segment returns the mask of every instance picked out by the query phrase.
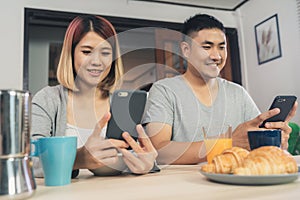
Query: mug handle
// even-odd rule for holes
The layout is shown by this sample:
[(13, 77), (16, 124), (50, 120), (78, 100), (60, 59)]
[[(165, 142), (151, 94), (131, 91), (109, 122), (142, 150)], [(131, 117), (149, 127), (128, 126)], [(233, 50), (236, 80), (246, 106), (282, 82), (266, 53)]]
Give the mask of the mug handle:
[(37, 149), (38, 145), (38, 140), (31, 139), (30, 142), (32, 146), (33, 144), (34, 149), (33, 147), (34, 150), (31, 150), (30, 155), (31, 156), (35, 156), (35, 157), (39, 156), (38, 147)]

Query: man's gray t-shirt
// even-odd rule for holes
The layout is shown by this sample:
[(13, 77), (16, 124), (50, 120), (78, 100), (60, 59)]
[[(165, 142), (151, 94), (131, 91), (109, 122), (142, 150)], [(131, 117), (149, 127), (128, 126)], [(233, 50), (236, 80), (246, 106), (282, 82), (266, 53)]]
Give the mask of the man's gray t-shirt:
[(219, 89), (217, 96), (212, 106), (208, 107), (202, 104), (197, 98), (190, 87), (186, 82), (181, 75), (171, 78), (167, 78), (154, 83), (149, 92), (149, 94), (142, 123), (146, 124), (150, 122), (158, 122), (168, 124), (172, 126), (172, 140), (180, 142), (191, 142), (203, 140), (203, 134), (202, 127), (204, 127), (208, 135), (216, 135), (223, 132), (231, 125), (233, 130), (240, 124), (253, 118), (260, 114), (259, 110), (252, 99), (244, 88), (239, 85), (221, 78), (217, 78)]

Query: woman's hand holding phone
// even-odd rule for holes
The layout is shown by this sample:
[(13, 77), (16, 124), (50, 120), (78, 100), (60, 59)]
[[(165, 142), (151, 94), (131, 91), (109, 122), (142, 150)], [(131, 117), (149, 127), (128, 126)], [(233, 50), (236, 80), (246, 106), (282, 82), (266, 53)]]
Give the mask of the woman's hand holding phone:
[[(100, 132), (110, 119), (111, 115), (110, 113), (107, 113), (96, 125), (92, 134), (88, 139), (84, 146), (78, 149), (74, 166), (74, 169), (80, 169), (85, 168), (90, 169), (94, 169), (106, 166), (114, 168), (114, 165), (120, 162), (120, 156), (117, 156), (119, 152), (123, 154), (123, 160), (128, 167), (133, 173), (138, 174), (144, 174), (149, 172), (152, 168), (154, 164), (156, 158), (158, 154), (147, 135), (146, 135), (142, 126), (138, 124), (136, 128), (138, 133), (138, 142), (131, 137), (129, 133), (125, 132), (122, 135), (125, 140), (111, 139), (106, 139), (100, 136)], [(136, 156), (131, 151), (127, 150), (130, 145)]]
[(88, 139), (84, 146), (78, 149), (74, 166), (74, 169), (86, 168), (87, 169), (94, 169), (105, 166), (112, 166), (117, 163), (119, 158), (117, 149), (124, 148), (128, 148), (128, 144), (122, 140), (110, 139), (106, 139), (100, 136), (100, 132), (110, 119), (111, 114), (107, 113), (96, 125), (92, 134)]
[(143, 174), (147, 173), (153, 168), (155, 160), (158, 154), (156, 150), (152, 144), (149, 138), (146, 134), (142, 126), (137, 124), (136, 128), (138, 133), (138, 143), (131, 137), (129, 133), (125, 132), (122, 135), (126, 142), (129, 144), (136, 155), (124, 148), (120, 149), (120, 151), (123, 155), (123, 159), (126, 164), (133, 173), (138, 174)]

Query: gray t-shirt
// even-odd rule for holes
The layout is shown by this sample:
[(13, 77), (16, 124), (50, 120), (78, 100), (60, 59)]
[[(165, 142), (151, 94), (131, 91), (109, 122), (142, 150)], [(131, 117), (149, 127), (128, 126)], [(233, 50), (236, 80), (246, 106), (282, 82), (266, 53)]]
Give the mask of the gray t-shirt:
[(196, 97), (191, 89), (181, 75), (171, 78), (167, 78), (154, 83), (149, 92), (149, 94), (142, 123), (146, 124), (150, 122), (158, 122), (168, 124), (172, 126), (172, 140), (182, 142), (191, 142), (203, 140), (203, 134), (202, 127), (204, 127), (208, 135), (216, 135), (224, 131), (228, 126), (232, 126), (233, 131), (239, 124), (254, 118), (261, 113), (252, 99), (244, 88), (239, 85), (221, 78), (217, 78), (219, 89), (216, 99), (212, 106), (208, 107), (202, 104)]

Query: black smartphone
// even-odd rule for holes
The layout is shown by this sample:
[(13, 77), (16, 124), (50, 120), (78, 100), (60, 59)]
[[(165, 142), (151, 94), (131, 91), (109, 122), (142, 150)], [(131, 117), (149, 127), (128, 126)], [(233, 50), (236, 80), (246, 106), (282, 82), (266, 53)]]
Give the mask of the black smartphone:
[(297, 98), (296, 96), (276, 96), (272, 103), (270, 108), (268, 109), (270, 110), (275, 108), (279, 108), (280, 109), (280, 113), (264, 121), (260, 126), (261, 128), (265, 127), (265, 123), (268, 122), (274, 122), (281, 121), (285, 121), (285, 120), (292, 108)]
[(112, 94), (110, 110), (111, 114), (111, 118), (109, 121), (107, 126), (106, 137), (116, 139), (123, 140), (122, 133), (126, 131), (137, 141), (138, 135), (136, 128), (136, 125), (140, 123), (143, 115), (146, 101), (147, 97), (147, 92), (140, 90), (117, 90)]

